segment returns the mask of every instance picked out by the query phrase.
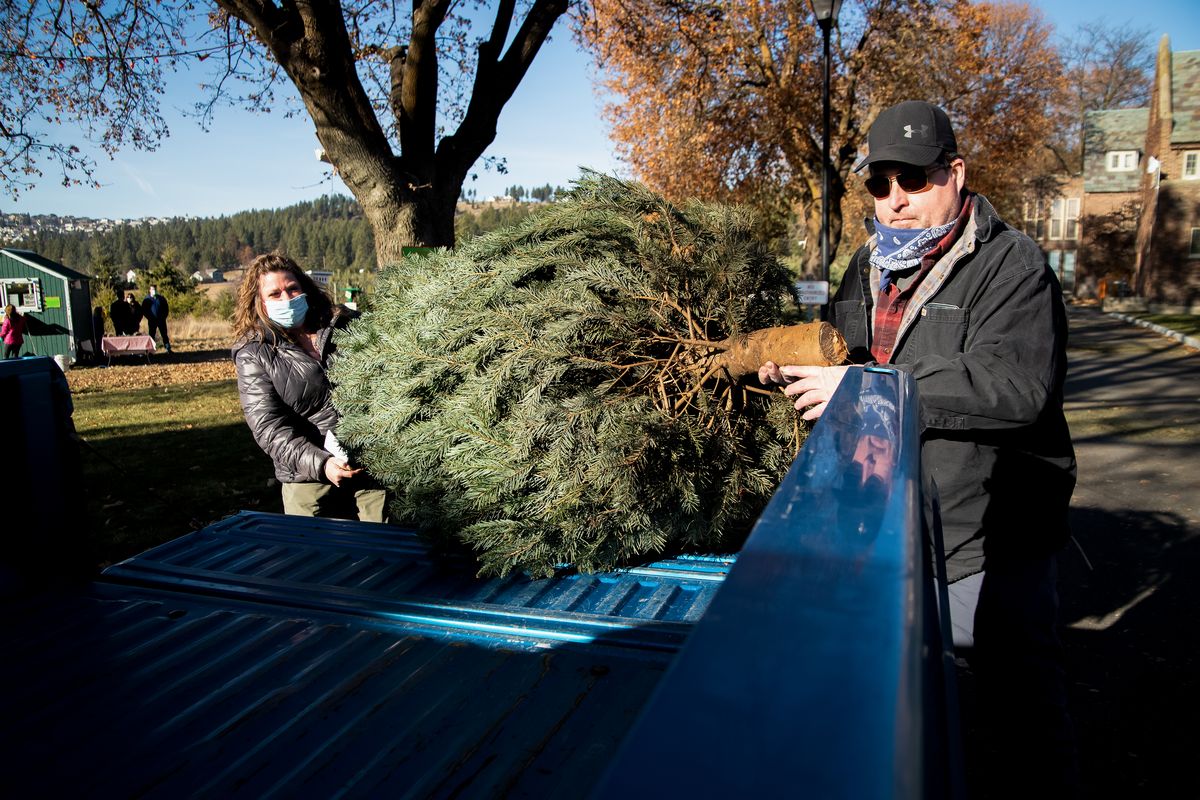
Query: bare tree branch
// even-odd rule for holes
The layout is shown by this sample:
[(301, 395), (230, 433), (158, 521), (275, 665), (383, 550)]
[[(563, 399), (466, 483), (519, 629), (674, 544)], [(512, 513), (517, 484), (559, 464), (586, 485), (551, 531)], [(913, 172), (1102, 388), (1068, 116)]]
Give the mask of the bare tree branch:
[[(262, 113), (298, 100), (312, 121), (327, 159), (356, 197), (375, 230), (380, 261), (393, 260), (407, 244), (452, 245), (454, 208), (465, 177), (495, 138), (498, 118), (570, 0), (500, 0), (482, 38), (475, 35), (475, 14), (456, 13), (454, 0), (219, 0), (200, 8), (189, 0), (32, 0), (27, 4), (6, 4), (0, 34), (0, 183), (15, 196), (40, 179), (39, 158), (57, 162), (67, 183), (92, 180), (95, 166), (72, 144), (59, 144), (55, 136), (64, 123), (79, 123), (93, 142), (111, 154), (126, 144), (152, 150), (168, 132), (159, 109), (167, 71), (201, 62), (211, 71), (193, 113), (207, 126), (219, 106), (239, 105)], [(187, 49), (187, 38), (197, 33), (203, 46)], [(454, 131), (439, 141), (441, 123)], [(515, 26), (516, 32), (506, 52), (504, 46)], [(500, 159), (486, 161), (502, 169)]]

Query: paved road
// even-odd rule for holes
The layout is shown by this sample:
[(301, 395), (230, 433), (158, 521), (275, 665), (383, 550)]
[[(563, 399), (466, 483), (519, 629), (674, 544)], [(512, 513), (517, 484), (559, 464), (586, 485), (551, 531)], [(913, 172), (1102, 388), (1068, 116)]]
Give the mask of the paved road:
[(1079, 738), (1085, 798), (1200, 798), (1196, 761), (1200, 734), (1200, 573), (1200, 353), (1174, 341), (1091, 309), (1071, 309), (1070, 368), (1066, 392), (1067, 408), (1079, 464), (1079, 481), (1072, 503), (1072, 530), (1081, 550), (1069, 545), (1061, 560), (1060, 593), (1072, 692), (1072, 712)]

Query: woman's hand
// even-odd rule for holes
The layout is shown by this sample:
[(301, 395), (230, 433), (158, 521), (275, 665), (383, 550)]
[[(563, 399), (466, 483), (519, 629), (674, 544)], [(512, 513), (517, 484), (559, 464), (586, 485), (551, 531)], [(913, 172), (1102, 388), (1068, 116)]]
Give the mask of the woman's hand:
[(326, 476), (330, 483), (336, 486), (340, 486), (342, 481), (352, 478), (362, 472), (362, 468), (350, 468), (346, 461), (331, 457), (325, 461), (324, 470)]

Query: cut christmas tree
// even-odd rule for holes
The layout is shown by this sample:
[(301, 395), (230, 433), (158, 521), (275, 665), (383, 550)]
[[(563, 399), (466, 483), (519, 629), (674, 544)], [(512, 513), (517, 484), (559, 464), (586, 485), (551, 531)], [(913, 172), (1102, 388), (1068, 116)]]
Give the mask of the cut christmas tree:
[(561, 568), (607, 570), (671, 553), (737, 549), (792, 460), (804, 435), (795, 410), (781, 393), (758, 387), (754, 373), (762, 362), (836, 364), (845, 358), (845, 345), (830, 326), (818, 323), (777, 328), (792, 297), (789, 274), (753, 237), (755, 219), (742, 208), (696, 203), (674, 205), (640, 185), (586, 172), (567, 196), (515, 226), (381, 271), (370, 310), (340, 337), (331, 375), (342, 420), (336, 433), (355, 459), (393, 493), (392, 520), (414, 525), (439, 546), (474, 552), (485, 575), (517, 570), (541, 577)]

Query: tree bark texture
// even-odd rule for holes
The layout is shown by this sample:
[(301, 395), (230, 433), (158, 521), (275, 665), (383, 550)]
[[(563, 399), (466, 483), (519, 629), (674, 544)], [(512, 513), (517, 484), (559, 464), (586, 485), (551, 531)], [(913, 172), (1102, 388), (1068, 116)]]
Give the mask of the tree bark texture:
[(501, 0), (491, 34), (479, 47), (473, 87), (464, 118), (455, 131), (436, 141), (438, 74), (437, 32), (451, 4), (448, 0), (419, 0), (412, 4), (412, 26), (408, 43), (387, 49), (391, 78), (390, 102), (397, 126), (398, 153), (371, 106), (370, 99), (355, 70), (356, 59), (339, 0), (298, 0), (277, 5), (265, 0), (215, 0), (220, 7), (249, 26), (289, 76), (310, 115), (326, 157), (361, 206), (374, 231), (379, 264), (397, 262), (404, 246), (454, 246), (454, 209), (469, 170), (496, 137), (499, 114), (516, 89), (559, 17), (567, 10), (569, 0), (535, 0), (507, 50), (503, 49), (515, 11), (515, 0)]

